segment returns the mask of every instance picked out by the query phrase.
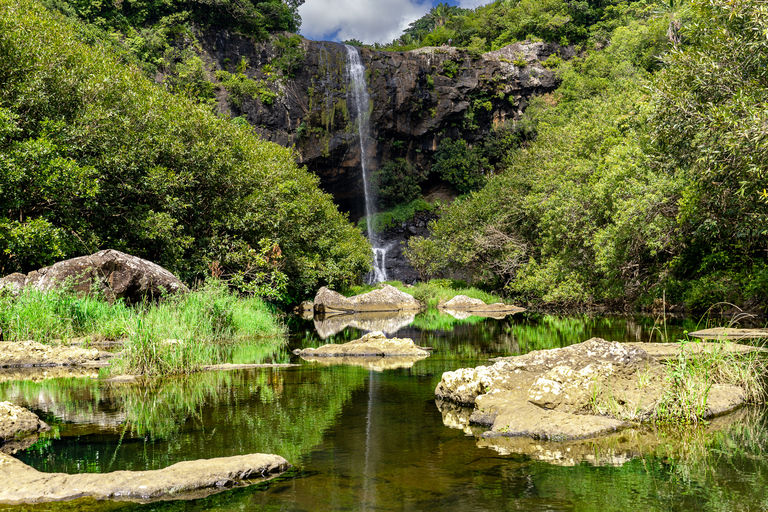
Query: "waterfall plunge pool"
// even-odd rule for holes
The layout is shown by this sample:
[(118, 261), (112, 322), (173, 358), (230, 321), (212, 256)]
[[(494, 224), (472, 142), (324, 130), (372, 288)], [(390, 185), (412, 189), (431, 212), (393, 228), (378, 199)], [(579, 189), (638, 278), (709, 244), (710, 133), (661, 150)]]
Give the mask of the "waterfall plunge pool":
[[(434, 402), (434, 389), (444, 371), (486, 364), (489, 357), (527, 353), (532, 350), (565, 346), (597, 336), (616, 341), (646, 341), (659, 335), (652, 318), (568, 316), (521, 314), (502, 320), (471, 318), (463, 320), (425, 312), (404, 327), (394, 323), (390, 335), (412, 338), (418, 345), (435, 347), (433, 355), (408, 367), (373, 371), (360, 367), (304, 363), (296, 368), (202, 373), (180, 378), (168, 378), (145, 385), (110, 384), (88, 379), (54, 379), (40, 382), (14, 381), (0, 384), (0, 399), (26, 406), (42, 416), (54, 428), (18, 457), (39, 470), (74, 473), (158, 469), (179, 461), (260, 452), (282, 454), (295, 468), (277, 479), (191, 501), (142, 504), (88, 500), (0, 508), (4, 510), (279, 510), (284, 511), (343, 510), (762, 510), (768, 507), (768, 414), (752, 406), (707, 426), (625, 432), (605, 442), (589, 442), (579, 450), (558, 443), (531, 442), (525, 450), (491, 443), (451, 426), (450, 415), (443, 415)], [(358, 338), (364, 331), (349, 326), (322, 341), (311, 321), (294, 320), (289, 348), (269, 357), (276, 362), (303, 362), (289, 350)], [(682, 320), (667, 323), (667, 335), (673, 340), (697, 326)]]

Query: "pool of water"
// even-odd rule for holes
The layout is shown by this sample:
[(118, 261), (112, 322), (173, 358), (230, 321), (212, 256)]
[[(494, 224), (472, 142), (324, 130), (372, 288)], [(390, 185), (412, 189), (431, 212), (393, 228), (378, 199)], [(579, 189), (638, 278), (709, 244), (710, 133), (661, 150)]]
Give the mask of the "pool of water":
[(500, 320), (472, 318), (459, 320), (428, 313), (389, 333), (435, 349), (431, 356), (406, 367), (375, 371), (355, 366), (328, 366), (303, 362), (289, 350), (357, 338), (364, 330), (348, 326), (322, 340), (313, 321), (292, 320), (290, 344), (278, 354), (253, 357), (302, 363), (293, 368), (203, 373), (142, 384), (111, 384), (88, 379), (53, 379), (41, 382), (19, 381), (0, 383), (0, 398), (28, 407), (43, 417), (54, 428), (18, 457), (39, 470), (74, 473), (156, 469), (184, 460), (263, 452), (281, 454), (295, 466), (288, 473), (270, 481), (192, 501), (139, 504), (82, 500), (66, 503), (25, 506), (24, 510), (282, 510), (288, 511), (351, 510), (762, 510), (768, 507), (768, 437), (765, 433), (766, 413), (751, 407), (708, 427), (630, 431), (603, 442), (591, 441), (575, 446), (531, 442), (522, 449), (515, 445), (495, 445), (453, 426), (434, 401), (434, 389), (444, 371), (488, 363), (488, 358), (568, 345), (596, 336), (618, 341), (675, 340), (697, 326), (682, 319), (660, 325), (651, 318), (570, 316), (523, 314)]

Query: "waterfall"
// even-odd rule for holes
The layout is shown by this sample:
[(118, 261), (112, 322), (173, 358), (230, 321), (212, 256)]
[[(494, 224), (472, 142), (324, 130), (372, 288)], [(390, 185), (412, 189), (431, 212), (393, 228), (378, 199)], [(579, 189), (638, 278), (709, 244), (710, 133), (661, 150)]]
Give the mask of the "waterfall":
[(357, 114), (357, 120), (360, 149), (360, 158), (363, 181), (367, 234), (373, 248), (374, 264), (374, 270), (368, 279), (369, 283), (375, 283), (382, 282), (387, 280), (385, 264), (386, 256), (389, 247), (377, 247), (372, 228), (373, 200), (368, 177), (366, 148), (370, 131), (369, 98), (365, 76), (365, 68), (362, 62), (357, 48), (351, 45), (345, 45), (347, 53), (347, 69), (349, 77), (348, 98), (351, 95)]

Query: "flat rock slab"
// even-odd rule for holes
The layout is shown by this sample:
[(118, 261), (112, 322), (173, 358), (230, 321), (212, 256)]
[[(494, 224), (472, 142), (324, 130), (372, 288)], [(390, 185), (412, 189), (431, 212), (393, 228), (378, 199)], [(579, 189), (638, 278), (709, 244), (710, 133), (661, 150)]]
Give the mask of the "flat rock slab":
[[(699, 354), (707, 352), (725, 351), (729, 353), (742, 354), (758, 351), (764, 352), (765, 348), (733, 343), (724, 344), (715, 342), (690, 342), (685, 344), (684, 350), (688, 354)], [(623, 344), (629, 347), (633, 347), (642, 349), (650, 356), (662, 360), (667, 360), (676, 358), (680, 353), (681, 347), (681, 343), (640, 343), (631, 342)]]
[(326, 366), (342, 365), (359, 366), (377, 372), (388, 370), (407, 368), (411, 368), (417, 362), (426, 358), (428, 356), (397, 356), (377, 357), (357, 356), (339, 357), (317, 356), (302, 356), (302, 360)]
[(381, 332), (373, 332), (365, 335), (360, 339), (343, 344), (328, 344), (318, 348), (296, 349), (293, 353), (305, 357), (336, 357), (340, 358), (351, 357), (390, 357), (395, 356), (426, 357), (430, 355), (429, 351), (424, 348), (416, 346), (411, 339), (388, 338)]
[(726, 328), (710, 328), (689, 333), (689, 336), (704, 339), (721, 339), (728, 340), (768, 338), (768, 329), (748, 329)]
[(145, 471), (120, 471), (98, 474), (83, 474), (43, 473), (8, 455), (0, 453), (0, 477), (4, 482), (0, 489), (0, 503), (16, 504), (68, 500), (85, 497), (122, 500), (149, 501), (164, 499), (187, 499), (200, 497), (238, 485), (243, 485), (268, 476), (274, 476), (285, 471), (290, 466), (284, 458), (269, 454), (254, 454), (212, 459), (179, 462), (161, 470)]
[[(641, 347), (593, 338), (585, 342), (558, 349), (535, 351), (522, 356), (497, 359), (494, 365), (445, 372), (435, 391), (436, 399), (474, 408), (468, 421), (474, 425), (490, 427), (483, 437), (506, 436), (520, 436), (549, 440), (568, 440), (600, 436), (625, 428), (631, 424), (626, 421), (641, 422), (651, 418), (658, 402), (664, 397), (669, 385), (667, 369), (657, 358), (650, 355)], [(713, 417), (736, 409), (746, 401), (745, 393), (740, 387), (714, 384), (709, 391), (704, 418)]]
[(438, 305), (438, 309), (444, 310), (448, 313), (458, 318), (462, 317), (462, 313), (467, 314), (495, 318), (502, 318), (507, 315), (525, 311), (525, 309), (515, 306), (501, 303), (487, 304), (483, 301), (479, 299), (471, 298), (465, 295), (457, 295), (451, 299)]
[(100, 354), (98, 350), (94, 348), (88, 349), (77, 347), (46, 345), (31, 340), (16, 342), (0, 342), (0, 368), (9, 367), (48, 366), (81, 365), (85, 363), (99, 360)]

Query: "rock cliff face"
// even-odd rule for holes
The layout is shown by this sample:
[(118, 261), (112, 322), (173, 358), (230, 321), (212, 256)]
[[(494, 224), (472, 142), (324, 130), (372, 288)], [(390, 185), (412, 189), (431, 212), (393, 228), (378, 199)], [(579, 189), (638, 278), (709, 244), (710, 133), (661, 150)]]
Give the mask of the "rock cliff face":
[[(569, 58), (569, 50), (542, 43), (516, 43), (500, 50), (475, 57), (454, 48), (424, 48), (408, 52), (383, 52), (360, 48), (360, 56), (365, 67), (370, 103), (369, 168), (376, 169), (379, 163), (402, 157), (412, 164), (425, 168), (431, 167), (431, 157), (442, 139), (462, 137), (471, 143), (482, 139), (495, 126), (519, 118), (532, 96), (553, 91), (558, 84), (555, 74), (541, 64), (554, 52)], [(238, 63), (247, 62), (246, 76), (259, 81), (278, 93), (274, 100), (245, 97), (235, 103), (227, 100), (229, 93), (223, 89), (219, 92), (219, 107), (243, 117), (265, 138), (286, 146), (295, 145), (299, 160), (320, 177), (322, 187), (332, 194), (342, 210), (349, 211), (353, 220), (363, 215), (363, 186), (354, 101), (348, 101), (347, 52), (343, 44), (302, 40), (298, 48), (303, 56), (293, 69), (293, 79), (272, 80), (281, 50), (272, 42), (257, 44), (243, 37), (223, 31), (203, 37), (204, 51), (211, 65), (217, 69), (232, 72)]]

